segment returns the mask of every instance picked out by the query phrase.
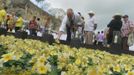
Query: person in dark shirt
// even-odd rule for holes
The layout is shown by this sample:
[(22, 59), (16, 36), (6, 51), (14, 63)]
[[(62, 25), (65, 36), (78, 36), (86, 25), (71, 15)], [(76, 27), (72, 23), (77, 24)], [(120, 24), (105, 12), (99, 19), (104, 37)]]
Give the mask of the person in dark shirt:
[(112, 18), (114, 19), (106, 26), (109, 28), (109, 35), (107, 36), (109, 36), (108, 40), (108, 44), (117, 43), (115, 44), (120, 44), (121, 46), (121, 32), (122, 22), (121, 18), (122, 19), (121, 15), (116, 15)]
[(113, 17), (115, 18), (108, 24), (108, 27), (114, 31), (120, 31), (122, 26), (121, 16), (120, 15), (117, 15)]

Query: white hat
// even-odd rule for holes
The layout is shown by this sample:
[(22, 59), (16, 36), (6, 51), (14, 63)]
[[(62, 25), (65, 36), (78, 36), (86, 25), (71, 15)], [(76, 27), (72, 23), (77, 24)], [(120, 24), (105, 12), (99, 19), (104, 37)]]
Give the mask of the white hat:
[(89, 11), (89, 14), (96, 14), (92, 11)]
[(114, 17), (115, 16), (122, 16), (122, 14), (120, 13), (115, 13)]

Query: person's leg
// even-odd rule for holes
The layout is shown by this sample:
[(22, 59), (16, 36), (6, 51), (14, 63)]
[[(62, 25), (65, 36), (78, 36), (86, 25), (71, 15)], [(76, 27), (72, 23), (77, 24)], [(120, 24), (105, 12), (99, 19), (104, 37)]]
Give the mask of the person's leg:
[(10, 29), (8, 25), (6, 31), (7, 29), (7, 33), (9, 29)]
[(118, 40), (117, 41), (118, 44), (121, 44), (121, 32), (119, 31), (117, 31)]
[(18, 27), (15, 27), (15, 32), (16, 32), (20, 29)]
[(36, 29), (33, 29), (33, 35), (36, 36), (37, 36)]
[(90, 40), (90, 32), (87, 32), (87, 43), (89, 46)]
[(97, 40), (95, 40), (94, 43), (94, 45), (97, 45)]
[(66, 41), (69, 42), (71, 41), (71, 32), (69, 27), (67, 27), (67, 37)]
[(30, 35), (34, 34), (32, 33), (32, 29), (29, 29), (30, 33)]
[(88, 44), (88, 38), (89, 40), (88, 36), (88, 32), (85, 32), (85, 44)]
[(93, 43), (93, 33), (92, 32), (88, 32), (88, 37), (87, 35), (88, 39), (88, 45), (92, 45)]
[(123, 40), (122, 43), (122, 49), (125, 50), (125, 40), (126, 42), (125, 37), (123, 37), (122, 40)]
[(33, 37), (34, 35), (34, 29), (31, 29), (31, 33)]
[(90, 38), (91, 36), (90, 44), (93, 45), (93, 32), (90, 32)]
[(128, 43), (128, 37), (123, 37), (123, 50), (129, 50), (129, 47), (127, 41)]
[(82, 33), (81, 38), (82, 43), (84, 43), (84, 33)]
[(113, 37), (112, 44), (115, 44), (116, 43), (116, 39), (115, 36), (117, 35), (115, 30), (114, 32), (113, 30)]

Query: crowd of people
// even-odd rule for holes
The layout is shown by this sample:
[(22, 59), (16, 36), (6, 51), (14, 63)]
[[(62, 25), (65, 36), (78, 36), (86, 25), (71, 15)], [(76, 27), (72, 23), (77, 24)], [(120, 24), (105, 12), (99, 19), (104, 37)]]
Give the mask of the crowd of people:
[(129, 16), (127, 15), (125, 15), (123, 16), (119, 14), (115, 14), (112, 18), (111, 22), (107, 25), (107, 28), (100, 32), (97, 33), (99, 34), (95, 34), (95, 30), (97, 29), (97, 24), (95, 16), (95, 13), (92, 11), (91, 11), (88, 13), (89, 17), (86, 23), (84, 20), (84, 16), (83, 18), (80, 12), (76, 13), (75, 14), (72, 8), (71, 10), (71, 8), (67, 10), (67, 14), (66, 15), (62, 21), (62, 23), (59, 29), (58, 39), (60, 38), (62, 34), (67, 33), (67, 42), (71, 42), (72, 39), (78, 36), (74, 36), (78, 33), (80, 35), (78, 35), (81, 41), (86, 44), (89, 45), (99, 45), (107, 47), (111, 47), (114, 44), (119, 45), (117, 46), (122, 47), (123, 50), (129, 50), (130, 42), (132, 46), (133, 43), (134, 45), (134, 24), (133, 22), (129, 20)]
[(21, 14), (13, 12), (9, 13), (7, 11), (7, 7), (6, 7), (0, 10), (0, 28), (4, 28), (8, 31), (6, 32), (10, 32), (25, 31), (23, 30), (27, 31), (28, 30), (29, 35), (36, 36), (37, 36), (37, 32), (45, 33), (49, 32), (48, 31), (50, 20), (50, 18), (47, 18), (45, 21), (44, 19), (44, 23), (45, 24), (41, 25), (40, 20), (40, 18), (35, 17), (37, 16), (33, 16), (33, 18), (29, 21), (28, 22), (25, 26), (25, 21), (22, 16)]
[[(123, 50), (129, 50), (129, 46), (134, 44), (134, 23), (130, 20), (128, 15), (121, 16), (123, 15), (117, 14), (112, 17), (112, 18), (111, 22), (108, 24), (106, 29), (102, 31), (99, 31), (96, 35), (95, 32), (97, 28), (97, 24), (95, 16), (95, 13), (92, 11), (91, 11), (88, 13), (89, 17), (86, 23), (84, 19), (84, 18), (80, 12), (76, 13), (74, 13), (73, 9), (69, 8), (71, 9), (67, 9), (67, 12), (65, 16), (62, 21), (61, 26), (60, 26), (57, 39), (60, 39), (61, 35), (65, 33), (67, 34), (67, 39), (65, 40), (69, 43), (75, 38), (79, 38), (81, 42), (81, 43), (85, 43), (87, 45), (98, 45), (108, 47), (112, 46), (114, 44), (120, 45), (121, 46)], [(40, 22), (40, 18), (37, 18), (35, 15), (28, 23), (28, 25), (24, 26), (24, 19), (23, 19), (21, 14), (17, 14), (13, 12), (11, 13), (7, 13), (7, 9), (6, 7), (0, 10), (0, 26), (1, 28), (5, 28), (8, 32), (13, 32), (22, 31), (24, 28), (29, 31), (29, 35), (36, 36), (37, 36), (37, 32), (43, 33), (47, 33), (48, 31), (49, 26), (51, 18), (50, 20), (50, 18), (46, 18), (48, 19), (44, 21), (44, 25), (41, 25)]]

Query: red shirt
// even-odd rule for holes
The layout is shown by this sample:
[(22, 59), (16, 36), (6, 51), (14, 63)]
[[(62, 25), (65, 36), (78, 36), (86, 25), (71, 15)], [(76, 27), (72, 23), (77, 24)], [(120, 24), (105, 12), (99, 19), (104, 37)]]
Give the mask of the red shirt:
[(28, 28), (31, 29), (37, 29), (38, 28), (37, 23), (35, 20), (31, 20), (33, 21), (30, 21)]

